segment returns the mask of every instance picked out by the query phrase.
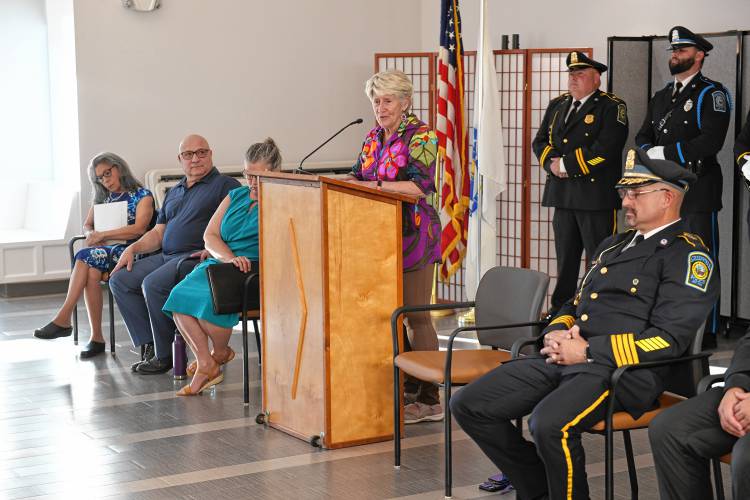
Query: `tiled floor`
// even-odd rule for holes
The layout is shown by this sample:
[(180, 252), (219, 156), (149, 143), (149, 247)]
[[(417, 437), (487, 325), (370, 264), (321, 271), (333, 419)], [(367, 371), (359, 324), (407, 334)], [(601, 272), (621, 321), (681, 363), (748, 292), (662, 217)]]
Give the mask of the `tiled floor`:
[[(60, 295), (0, 301), (0, 498), (96, 498), (113, 497), (139, 499), (325, 499), (387, 498), (442, 499), (442, 423), (407, 426), (402, 467), (398, 472), (392, 465), (392, 443), (388, 442), (330, 451), (316, 450), (305, 442), (255, 423), (260, 397), (256, 353), (251, 360), (251, 405), (247, 408), (242, 405), (242, 373), (239, 359), (227, 365), (226, 380), (207, 396), (177, 399), (174, 392), (183, 382), (175, 383), (170, 375), (144, 376), (132, 374), (129, 367), (137, 358), (117, 314), (117, 356), (102, 355), (92, 360), (78, 360), (71, 338), (43, 341), (32, 338), (32, 330), (48, 321), (62, 299)], [(454, 498), (487, 498), (475, 486), (496, 471), (474, 444), (456, 428), (454, 452)], [(657, 498), (650, 452), (644, 432), (636, 432), (634, 440), (642, 500)], [(603, 498), (603, 437), (584, 436), (592, 498)], [(616, 451), (617, 498), (630, 498), (620, 439)], [(733, 342), (722, 339), (714, 364), (727, 366)], [(440, 320), (441, 335), (450, 333), (456, 319)], [(232, 344), (239, 353), (241, 337), (235, 334)], [(84, 344), (89, 333), (85, 330), (81, 332)], [(511, 493), (501, 498), (510, 500), (516, 497)], [(725, 466), (725, 484), (730, 484)]]

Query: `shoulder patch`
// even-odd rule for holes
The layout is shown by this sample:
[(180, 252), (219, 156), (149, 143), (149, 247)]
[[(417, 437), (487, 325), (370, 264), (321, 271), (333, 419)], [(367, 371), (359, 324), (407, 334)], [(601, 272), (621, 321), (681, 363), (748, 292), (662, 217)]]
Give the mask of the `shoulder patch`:
[(706, 292), (712, 273), (714, 265), (712, 260), (706, 253), (695, 251), (688, 254), (687, 261), (687, 270), (685, 282), (686, 285), (697, 289), (702, 292)]
[(627, 109), (625, 103), (620, 103), (622, 104), (618, 104), (617, 115), (617, 121), (623, 125), (627, 125)]
[(728, 110), (728, 106), (726, 96), (724, 92), (720, 90), (716, 90), (711, 94), (713, 102), (713, 107), (714, 111), (719, 112), (725, 112)]

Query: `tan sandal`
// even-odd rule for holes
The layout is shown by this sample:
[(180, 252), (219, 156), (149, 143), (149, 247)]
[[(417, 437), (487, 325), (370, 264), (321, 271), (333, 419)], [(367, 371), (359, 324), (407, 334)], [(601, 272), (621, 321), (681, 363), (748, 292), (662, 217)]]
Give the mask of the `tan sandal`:
[(219, 365), (217, 363), (216, 368), (213, 374), (199, 370), (196, 374), (205, 376), (208, 380), (195, 392), (193, 392), (189, 384), (180, 389), (176, 394), (178, 396), (192, 396), (201, 394), (203, 391), (220, 383), (224, 380), (224, 375)]
[[(220, 365), (224, 365), (231, 361), (235, 358), (236, 353), (230, 348), (232, 347), (227, 346), (229, 353), (224, 360), (219, 360), (214, 357), (213, 350), (211, 355), (214, 360)], [(197, 360), (193, 360), (187, 367), (186, 370), (186, 374), (191, 377), (194, 376), (197, 370)]]

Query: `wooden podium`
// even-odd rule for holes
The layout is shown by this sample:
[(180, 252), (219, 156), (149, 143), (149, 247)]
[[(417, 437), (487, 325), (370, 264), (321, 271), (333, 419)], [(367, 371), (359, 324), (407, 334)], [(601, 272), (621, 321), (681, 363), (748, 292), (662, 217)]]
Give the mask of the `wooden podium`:
[(374, 190), (331, 178), (270, 172), (259, 175), (262, 350), (262, 407), (269, 425), (319, 446), (337, 448), (392, 439), (393, 429), (392, 392), (393, 388), (390, 314), (402, 304), (402, 202), (415, 202), (415, 197)]

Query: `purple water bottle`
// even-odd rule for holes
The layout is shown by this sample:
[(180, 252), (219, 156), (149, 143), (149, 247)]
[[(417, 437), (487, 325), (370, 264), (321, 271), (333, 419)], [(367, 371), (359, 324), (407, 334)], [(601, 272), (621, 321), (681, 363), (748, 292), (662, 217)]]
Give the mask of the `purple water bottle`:
[(187, 360), (186, 345), (184, 340), (180, 333), (176, 332), (173, 344), (173, 376), (175, 380), (181, 380), (186, 379), (186, 370)]

